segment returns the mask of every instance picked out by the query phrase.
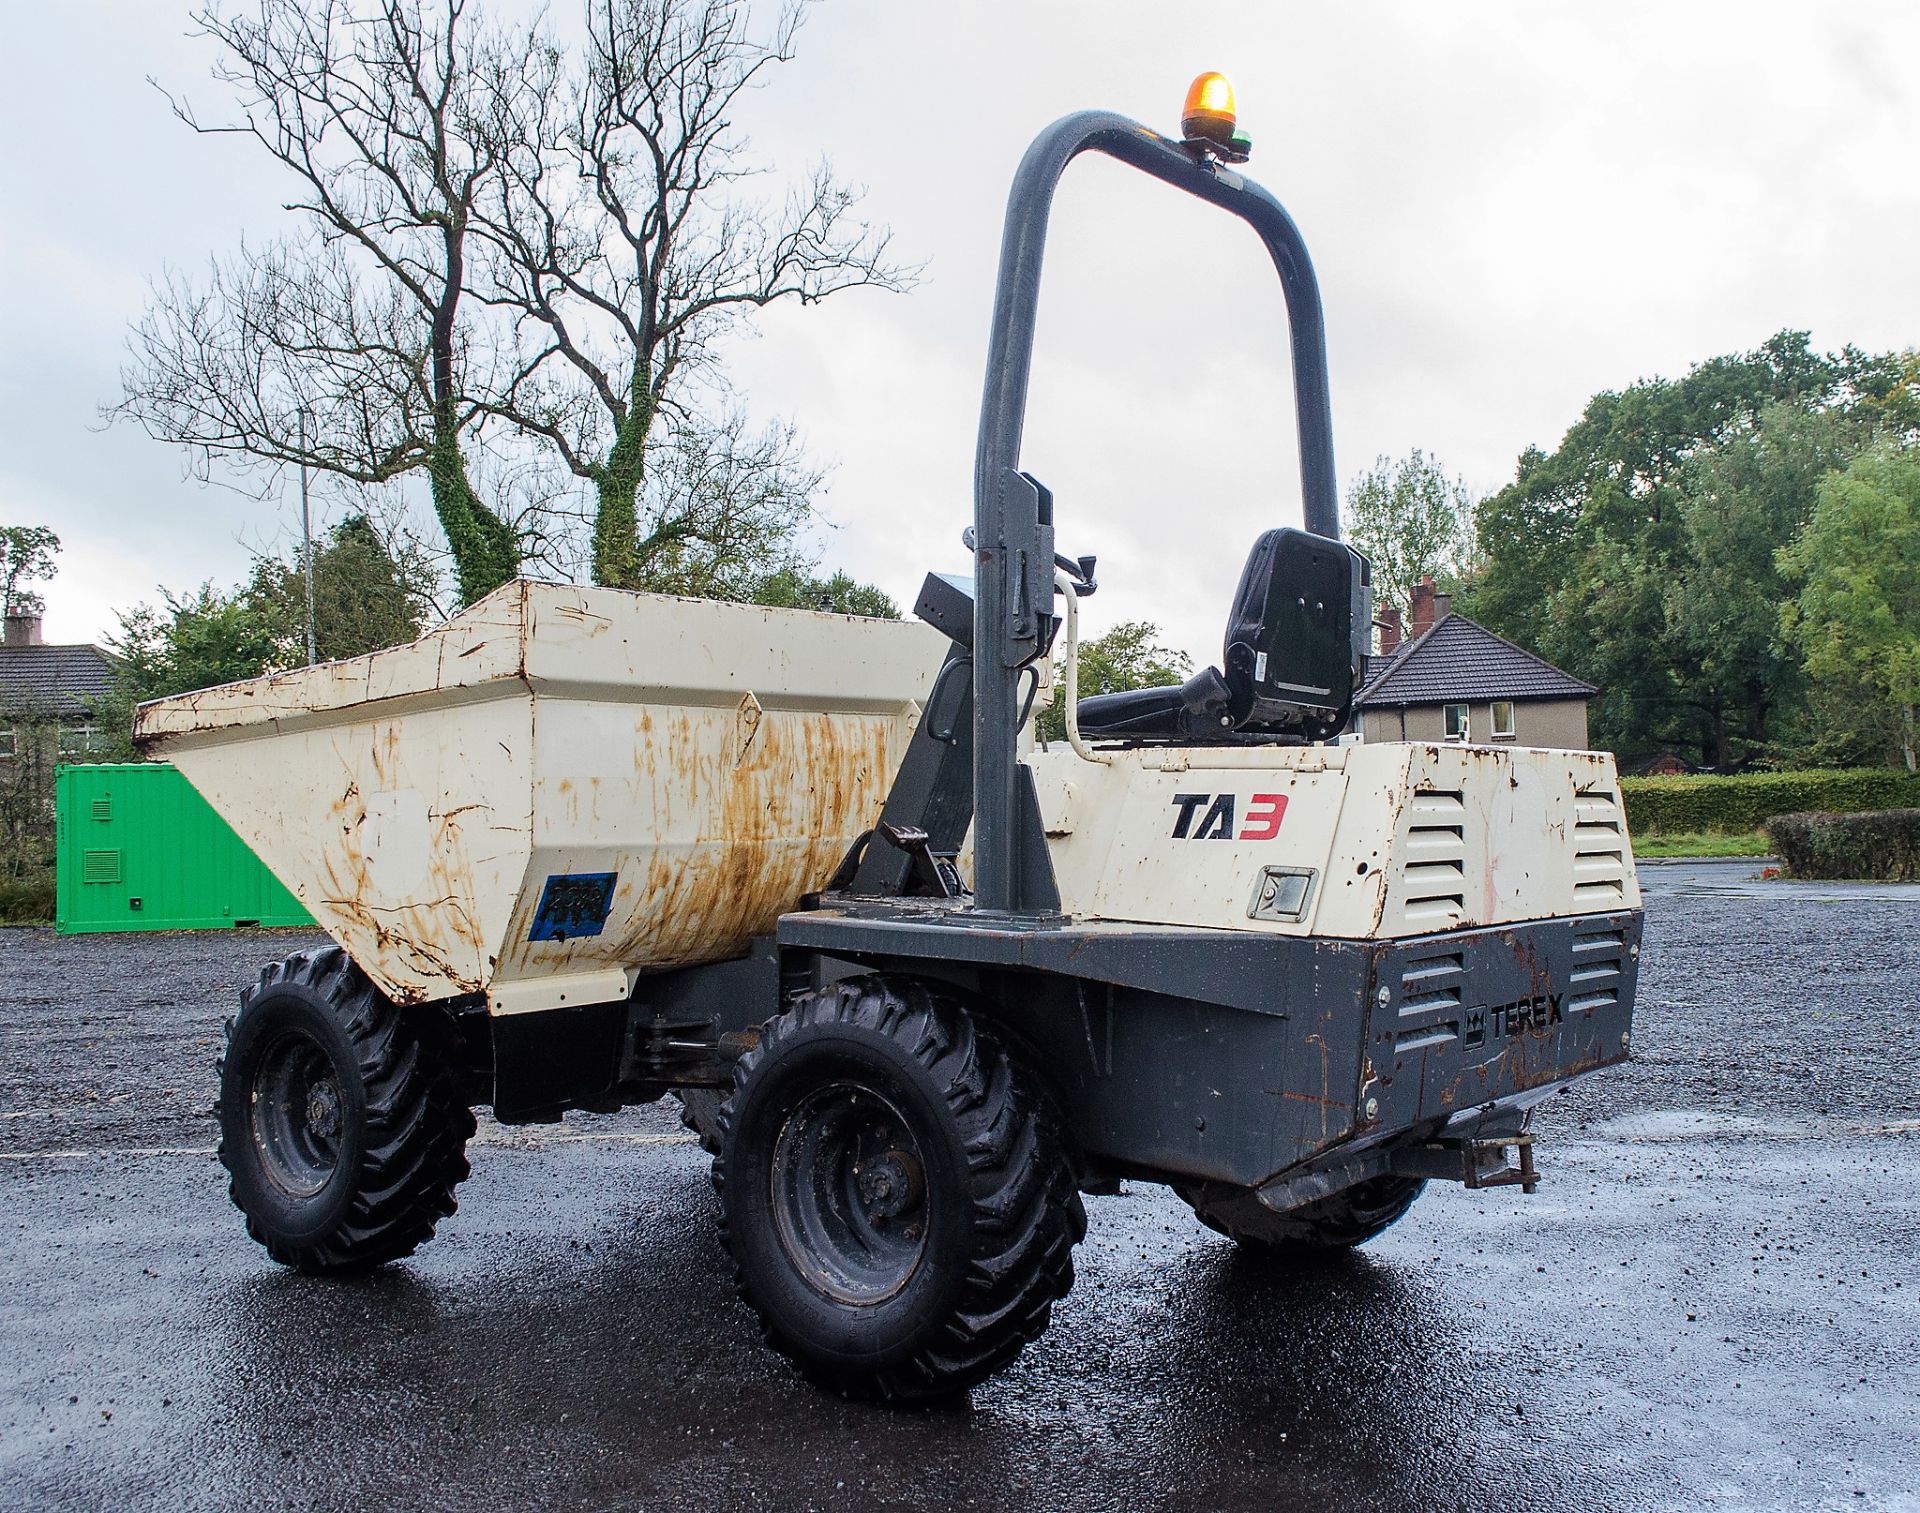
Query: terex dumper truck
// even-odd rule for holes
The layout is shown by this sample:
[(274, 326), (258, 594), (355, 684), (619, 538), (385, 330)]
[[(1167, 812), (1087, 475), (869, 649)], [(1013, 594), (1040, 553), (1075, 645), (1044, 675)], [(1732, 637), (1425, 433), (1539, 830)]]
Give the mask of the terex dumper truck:
[[(1045, 1329), (1087, 1223), (1081, 1198), (1127, 1178), (1169, 1184), (1205, 1224), (1278, 1261), (1366, 1242), (1402, 1216), (1430, 1180), (1534, 1187), (1529, 1109), (1582, 1075), (1626, 1058), (1642, 922), (1613, 761), (1600, 753), (1441, 744), (1341, 744), (1372, 623), (1368, 562), (1340, 542), (1320, 298), (1303, 241), (1280, 203), (1234, 168), (1247, 155), (1214, 76), (1202, 76), (1177, 141), (1110, 113), (1073, 114), (1044, 132), (1020, 164), (1008, 207), (976, 464), (971, 577), (927, 577), (914, 624), (517, 581), (408, 646), (145, 705), (137, 731), (179, 766), (337, 942), (265, 968), (230, 1023), (218, 1099), (222, 1159), (250, 1232), (278, 1262), (316, 1273), (355, 1273), (411, 1253), (453, 1209), (476, 1105), (513, 1124), (678, 1095), (707, 1147), (740, 1289), (776, 1345), (816, 1378), (849, 1393), (913, 1399), (977, 1384)], [(1260, 535), (1227, 612), (1220, 662), (1179, 686), (1076, 699), (1076, 600), (1094, 590), (1094, 562), (1058, 554), (1051, 494), (1018, 466), (1045, 228), (1059, 173), (1091, 149), (1241, 218), (1271, 252), (1289, 308), (1305, 524)], [(1031, 711), (1056, 650), (1063, 664), (1068, 742), (1039, 748)]]

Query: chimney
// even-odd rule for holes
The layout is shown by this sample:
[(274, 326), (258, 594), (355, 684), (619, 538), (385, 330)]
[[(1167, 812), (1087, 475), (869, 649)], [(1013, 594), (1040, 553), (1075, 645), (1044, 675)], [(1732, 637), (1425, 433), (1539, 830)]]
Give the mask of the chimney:
[(1436, 624), (1451, 613), (1451, 594), (1436, 592), (1433, 597), (1433, 620)]
[(26, 611), (8, 614), (5, 618), (3, 634), (0, 634), (0, 644), (8, 648), (37, 646), (43, 644), (41, 613), (37, 611)]
[(1411, 591), (1411, 597), (1408, 633), (1411, 638), (1417, 638), (1425, 634), (1433, 625), (1438, 617), (1436, 613), (1436, 597), (1445, 598), (1436, 594), (1434, 579), (1431, 575), (1424, 575)]
[(1382, 610), (1378, 618), (1379, 627), (1378, 654), (1383, 657), (1392, 654), (1403, 641), (1403, 629), (1401, 611), (1396, 607), (1390, 606)]

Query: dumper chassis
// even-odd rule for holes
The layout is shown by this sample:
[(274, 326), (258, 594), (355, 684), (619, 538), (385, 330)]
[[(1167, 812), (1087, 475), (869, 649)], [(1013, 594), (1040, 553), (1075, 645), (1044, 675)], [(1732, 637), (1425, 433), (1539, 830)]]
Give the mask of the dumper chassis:
[[(1534, 1188), (1531, 1107), (1627, 1052), (1642, 918), (1609, 758), (1588, 753), (1329, 745), (1346, 723), (1371, 633), (1367, 561), (1340, 542), (1320, 298), (1303, 240), (1279, 202), (1236, 170), (1245, 142), (1198, 126), (1179, 141), (1092, 111), (1048, 128), (1019, 165), (1007, 210), (976, 464), (971, 579), (928, 576), (915, 612), (946, 639), (903, 750), (885, 747), (885, 800), (839, 862), (770, 906), (708, 892), (690, 904), (669, 869), (631, 895), (624, 870), (577, 858), (524, 895), (491, 964), (494, 986), (400, 927), (429, 907), (345, 882), (286, 877), (343, 942), (267, 967), (229, 1024), (217, 1117), (234, 1200), (273, 1259), (309, 1272), (352, 1273), (410, 1254), (453, 1209), (476, 1104), (513, 1124), (677, 1095), (707, 1151), (740, 1290), (771, 1342), (814, 1378), (846, 1394), (907, 1401), (966, 1389), (1005, 1365), (1046, 1328), (1087, 1224), (1081, 1193), (1112, 1193), (1124, 1178), (1170, 1184), (1207, 1226), (1280, 1263), (1365, 1243), (1404, 1215), (1430, 1180)], [(1018, 467), (1045, 229), (1061, 170), (1087, 150), (1117, 159), (1237, 217), (1262, 239), (1281, 279), (1289, 315), (1306, 529), (1270, 529), (1256, 542), (1232, 605), (1222, 661), (1179, 687), (1077, 699), (1075, 602), (1095, 590), (1095, 563), (1056, 551), (1052, 496)], [(656, 908), (730, 919), (741, 947), (676, 965), (616, 955), (593, 972), (503, 982), (509, 960), (573, 962), (628, 910), (633, 940), (686, 922), (646, 914)], [(197, 782), (232, 816), (247, 807), (210, 701), (143, 709), (140, 733), (156, 748), (212, 752)], [(287, 684), (253, 695), (245, 737), (308, 721), (310, 749), (345, 753), (362, 704), (295, 706)], [(333, 809), (367, 866), (408, 850), (399, 801), (367, 795), (360, 775)], [(1064, 644), (1068, 745), (1035, 750), (1029, 720), (1057, 641)], [(418, 719), (456, 721), (470, 698), (440, 672)], [(736, 749), (744, 754), (776, 712), (750, 691), (739, 705)], [(406, 662), (381, 695), (379, 653), (355, 696), (375, 713), (405, 693)], [(568, 624), (614, 619), (613, 597), (578, 591)], [(473, 903), (460, 878), (420, 862), (427, 883)], [(560, 613), (524, 588), (519, 613), (553, 627)], [(536, 721), (546, 683), (522, 653)], [(444, 837), (455, 806), (428, 814)]]

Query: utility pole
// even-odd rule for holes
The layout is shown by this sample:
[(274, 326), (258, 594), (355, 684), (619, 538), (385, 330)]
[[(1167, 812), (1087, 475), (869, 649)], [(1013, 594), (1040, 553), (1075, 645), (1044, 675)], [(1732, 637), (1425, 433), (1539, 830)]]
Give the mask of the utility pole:
[[(299, 469), (303, 549), (303, 574), (305, 590), (305, 636), (307, 665), (317, 663), (317, 642), (313, 549), (311, 525), (308, 469), (303, 459)], [(299, 447), (304, 459), (306, 449), (306, 429), (303, 409), (297, 416)]]

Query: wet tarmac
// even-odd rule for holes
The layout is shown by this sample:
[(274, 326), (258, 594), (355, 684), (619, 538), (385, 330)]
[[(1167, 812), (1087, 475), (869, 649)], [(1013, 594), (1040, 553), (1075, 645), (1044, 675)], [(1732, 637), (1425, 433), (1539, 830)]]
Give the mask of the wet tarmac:
[(1920, 1509), (1920, 917), (1908, 896), (1793, 889), (1649, 867), (1649, 935), (1634, 1064), (1552, 1102), (1538, 1121), (1546, 1182), (1534, 1198), (1433, 1186), (1407, 1220), (1358, 1255), (1312, 1270), (1275, 1273), (1243, 1259), (1158, 1188), (1093, 1200), (1077, 1285), (1042, 1342), (971, 1398), (929, 1411), (891, 1412), (822, 1396), (761, 1346), (727, 1279), (703, 1159), (663, 1107), (515, 1132), (484, 1124), (459, 1212), (418, 1256), (367, 1281), (331, 1284), (279, 1272), (245, 1237), (210, 1152), (211, 1064), (234, 984), (304, 938), (261, 934), (59, 939), (42, 930), (0, 934), (0, 1508), (317, 1509), (1039, 1508), (1140, 1509)]
[(1800, 903), (1842, 903), (1870, 901), (1920, 903), (1920, 883), (1806, 881), (1781, 877), (1777, 858), (1755, 858), (1647, 860), (1638, 863), (1643, 890), (1649, 897), (1713, 896), (1759, 898)]

